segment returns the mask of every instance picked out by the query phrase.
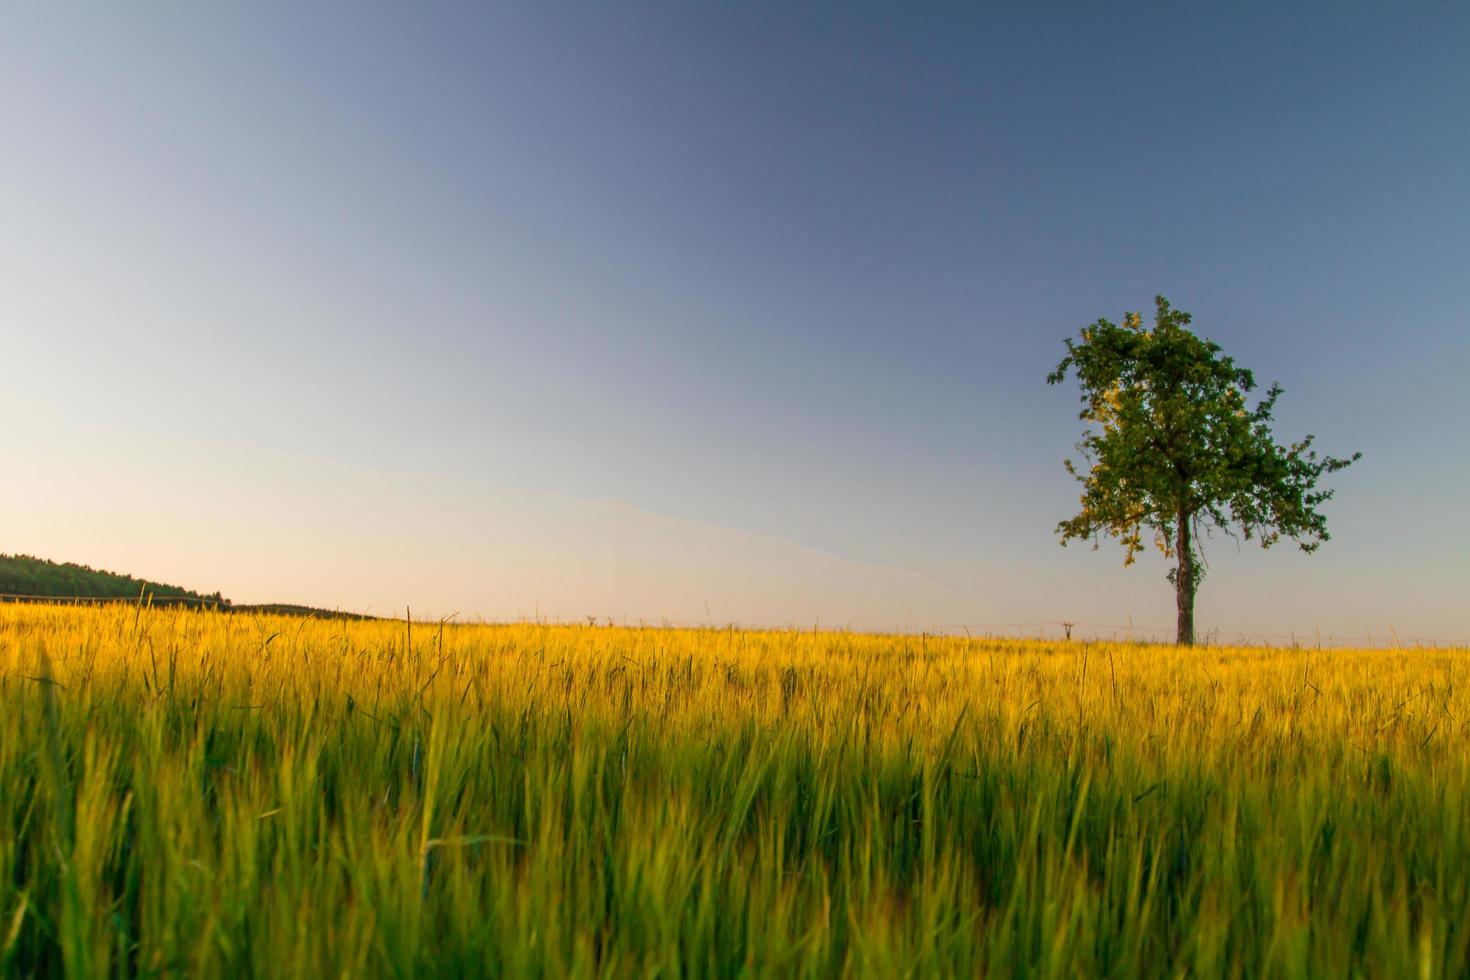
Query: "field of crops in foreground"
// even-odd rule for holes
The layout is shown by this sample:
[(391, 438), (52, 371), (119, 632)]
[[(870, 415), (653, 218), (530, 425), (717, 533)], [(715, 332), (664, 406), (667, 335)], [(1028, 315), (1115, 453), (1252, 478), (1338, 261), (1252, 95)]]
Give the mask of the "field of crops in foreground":
[(518, 626), (412, 626), (157, 610), (0, 606), (0, 972), (7, 974), (655, 976), (816, 975), (1465, 976), (1470, 970), (1470, 654), (1463, 650), (1341, 651), (1150, 647), (804, 633)]

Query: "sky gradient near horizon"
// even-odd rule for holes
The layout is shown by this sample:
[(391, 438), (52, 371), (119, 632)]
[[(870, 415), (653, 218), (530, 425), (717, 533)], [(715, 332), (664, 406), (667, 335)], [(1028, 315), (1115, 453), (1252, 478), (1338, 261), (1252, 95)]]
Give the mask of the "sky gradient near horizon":
[(1053, 526), (1075, 512), (1077, 489), (1060, 466), (1081, 434), (1075, 388), (1045, 385), (1067, 338), (1099, 315), (1116, 320), (1163, 292), (1262, 381), (1283, 383), (1278, 432), (1363, 461), (1331, 479), (1330, 540), (1315, 556), (1212, 538), (1197, 615), (1201, 632), (1470, 639), (1470, 449), (1464, 375), (1470, 363), (1470, 5), (1216, 4), (949, 6), (551, 5), (97, 7), (13, 6), (0, 13), (1, 188), (0, 309), (8, 470), (0, 490), (0, 549), (106, 566), (248, 601), (294, 601), (382, 612), (784, 624), (1016, 630), (1061, 620), (1170, 629), (1173, 599), (1156, 553), (1125, 570), (1118, 546), (1059, 548)]

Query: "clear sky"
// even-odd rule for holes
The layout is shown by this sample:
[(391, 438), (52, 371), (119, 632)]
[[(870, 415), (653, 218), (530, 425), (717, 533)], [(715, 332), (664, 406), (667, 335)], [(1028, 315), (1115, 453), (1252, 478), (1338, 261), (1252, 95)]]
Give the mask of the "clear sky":
[(1186, 4), (808, 5), (663, 4), (389, 5), (8, 5), (0, 17), (0, 346), (7, 453), (0, 493), (0, 548), (115, 568), (236, 597), (466, 616), (540, 615), (931, 628), (1072, 621), (1170, 628), (1173, 599), (1157, 554), (1125, 571), (1117, 546), (1059, 548), (1052, 528), (1075, 511), (1077, 489), (1060, 467), (1081, 432), (1075, 391), (1044, 384), (1069, 335), (1100, 315), (1117, 319), (1163, 292), (1264, 382), (1281, 381), (1280, 434), (1365, 459), (1332, 479), (1331, 541), (1315, 556), (1212, 539), (1199, 605), (1201, 631), (1470, 638), (1468, 369), (1470, 360), (1470, 4)]

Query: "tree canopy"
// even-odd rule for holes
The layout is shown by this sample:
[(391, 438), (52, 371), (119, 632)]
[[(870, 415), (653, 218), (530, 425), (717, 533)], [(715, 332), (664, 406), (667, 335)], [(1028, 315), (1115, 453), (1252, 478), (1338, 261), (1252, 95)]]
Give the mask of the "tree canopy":
[(1053, 385), (1074, 374), (1081, 386), (1081, 419), (1092, 424), (1077, 447), (1088, 466), (1084, 470), (1068, 459), (1064, 466), (1083, 486), (1080, 513), (1056, 525), (1063, 544), (1073, 539), (1118, 538), (1125, 550), (1125, 564), (1133, 563), (1149, 531), (1162, 554), (1179, 562), (1170, 573), (1179, 605), (1178, 642), (1193, 643), (1193, 602), (1199, 579), (1198, 533), (1215, 528), (1270, 546), (1286, 536), (1310, 553), (1330, 538), (1320, 507), (1334, 492), (1317, 488), (1320, 477), (1350, 465), (1361, 453), (1343, 459), (1315, 452), (1311, 435), (1288, 445), (1279, 444), (1272, 433), (1273, 409), (1283, 389), (1274, 382), (1253, 407), (1246, 398), (1257, 387), (1252, 371), (1239, 367), (1218, 345), (1189, 331), (1191, 316), (1158, 295), (1153, 325), (1145, 327), (1141, 313), (1127, 313), (1121, 326), (1101, 318), (1067, 341), (1067, 354), (1046, 380)]

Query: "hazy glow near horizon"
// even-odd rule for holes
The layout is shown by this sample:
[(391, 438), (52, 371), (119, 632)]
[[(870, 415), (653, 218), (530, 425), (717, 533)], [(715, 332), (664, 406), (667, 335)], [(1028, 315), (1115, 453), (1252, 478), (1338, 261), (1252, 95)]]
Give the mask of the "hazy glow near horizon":
[(1074, 392), (1043, 384), (1067, 337), (1095, 317), (1144, 308), (1162, 290), (1263, 381), (1281, 380), (1280, 431), (1365, 460), (1333, 480), (1332, 539), (1315, 557), (1214, 538), (1199, 610), (1202, 631), (1469, 639), (1464, 372), (1469, 364), (1470, 132), (1460, 123), (1469, 82), (1470, 8), (1337, 10), (1024, 9), (910, 17), (903, 11), (497, 7), (494, 11), (252, 6), (248, 9), (10, 10), (0, 15), (0, 113), (12, 138), (0, 164), (8, 234), (0, 238), (0, 333), (8, 472), (0, 488), (0, 547), (155, 577), (236, 598), (442, 615), (944, 628), (1071, 621), (1168, 627), (1172, 602), (1158, 557), (1124, 571), (1117, 547), (1059, 549), (1051, 528), (1075, 509), (1076, 490), (1059, 465), (1080, 433)]

